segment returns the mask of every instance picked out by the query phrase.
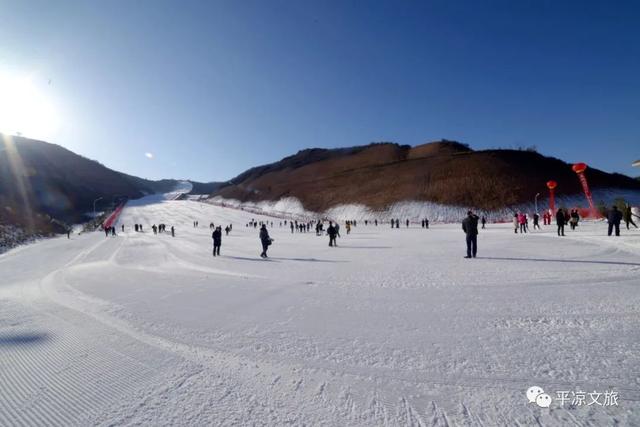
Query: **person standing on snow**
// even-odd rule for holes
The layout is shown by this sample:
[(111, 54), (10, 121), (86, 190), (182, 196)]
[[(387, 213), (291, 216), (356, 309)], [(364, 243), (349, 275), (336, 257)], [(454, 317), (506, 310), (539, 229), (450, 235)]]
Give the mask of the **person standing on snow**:
[(538, 213), (534, 213), (533, 216), (533, 226), (534, 230), (537, 229), (539, 230), (540, 229), (539, 222), (539, 215)]
[(525, 233), (527, 232), (526, 225), (526, 217), (524, 213), (520, 213), (518, 216), (518, 220), (520, 228), (520, 234)]
[(618, 210), (617, 206), (614, 205), (607, 215), (608, 225), (608, 236), (611, 236), (615, 227), (615, 235), (620, 237), (620, 223), (623, 217), (622, 213)]
[(172, 237), (175, 237), (175, 230), (173, 225), (171, 228), (171, 233)]
[(485, 229), (486, 221), (486, 217), (483, 215), (481, 218), (481, 228), (484, 229)]
[(468, 211), (467, 216), (462, 222), (462, 228), (466, 235), (467, 254), (465, 258), (475, 258), (477, 253), (478, 218), (472, 211)]
[(267, 230), (266, 225), (263, 224), (260, 230), (259, 237), (261, 241), (263, 251), (262, 252), (260, 256), (263, 258), (267, 258), (267, 253), (268, 247), (272, 244), (272, 240), (269, 235)]
[(513, 222), (514, 229), (514, 233), (518, 234), (519, 222), (518, 214), (514, 213)]
[(331, 223), (330, 221), (328, 229), (327, 227), (327, 233), (329, 236), (329, 246), (334, 247), (332, 246), (337, 246), (336, 239), (337, 231), (332, 222)]
[(222, 233), (221, 226), (219, 226), (213, 231), (212, 235), (213, 243), (213, 256), (219, 256), (220, 254), (220, 250), (222, 237)]
[(557, 232), (558, 236), (564, 236), (565, 217), (564, 213), (562, 209), (558, 209), (556, 216)]

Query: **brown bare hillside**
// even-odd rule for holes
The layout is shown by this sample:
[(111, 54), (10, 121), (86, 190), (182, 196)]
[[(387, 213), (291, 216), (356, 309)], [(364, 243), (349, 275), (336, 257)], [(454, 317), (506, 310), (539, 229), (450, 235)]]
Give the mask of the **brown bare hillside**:
[[(413, 147), (387, 143), (333, 150), (317, 149), (305, 150), (272, 164), (254, 168), (242, 174), (213, 194), (243, 201), (275, 200), (289, 196), (298, 198), (308, 210), (321, 211), (339, 204), (360, 203), (376, 209), (381, 209), (393, 203), (408, 200), (418, 200), (488, 209), (496, 209), (532, 200), (537, 191), (546, 194), (545, 182), (553, 178), (559, 183), (557, 194), (574, 194), (581, 191), (580, 185), (570, 165), (560, 160), (529, 151), (511, 150), (496, 150), (474, 151), (462, 144), (450, 141), (441, 141)], [(617, 174), (610, 174), (594, 169), (588, 169), (587, 174), (592, 187), (614, 187), (640, 190), (640, 184), (631, 178)]]

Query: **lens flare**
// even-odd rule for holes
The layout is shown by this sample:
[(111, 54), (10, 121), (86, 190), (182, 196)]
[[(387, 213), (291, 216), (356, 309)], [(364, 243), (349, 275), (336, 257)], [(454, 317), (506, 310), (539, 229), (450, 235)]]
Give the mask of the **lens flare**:
[(0, 72), (0, 132), (10, 134), (21, 135), (38, 139), (52, 139), (59, 127), (59, 121), (57, 110), (52, 102), (37, 86), (30, 77), (14, 77)]

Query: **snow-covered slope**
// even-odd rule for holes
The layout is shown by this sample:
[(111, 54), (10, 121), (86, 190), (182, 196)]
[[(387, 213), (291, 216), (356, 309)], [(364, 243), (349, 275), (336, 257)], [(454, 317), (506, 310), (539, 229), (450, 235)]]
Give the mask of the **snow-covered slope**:
[[(117, 238), (98, 233), (47, 240), (0, 255), (0, 425), (414, 425), (636, 425), (640, 423), (640, 392), (635, 373), (640, 365), (640, 294), (638, 287), (640, 232), (624, 230), (621, 238), (606, 238), (602, 222), (586, 223), (564, 238), (557, 238), (552, 227), (526, 235), (514, 234), (509, 225), (493, 225), (479, 234), (479, 259), (464, 260), (464, 237), (458, 224), (391, 229), (387, 225), (355, 227), (349, 236), (343, 228), (338, 248), (327, 247), (327, 238), (290, 232), (277, 218), (191, 201), (162, 200), (152, 197), (128, 204), (119, 220)], [(613, 389), (620, 394), (619, 406), (561, 406), (556, 400), (548, 410), (528, 403), (524, 391), (535, 384), (553, 395), (560, 390), (603, 391)], [(253, 218), (274, 223), (270, 231), (275, 240), (268, 260), (261, 260), (257, 230), (245, 226)], [(233, 225), (232, 233), (223, 237), (222, 258), (212, 258), (209, 224)], [(176, 235), (151, 233), (152, 223), (176, 227)], [(132, 223), (143, 223), (145, 233), (132, 232)]]

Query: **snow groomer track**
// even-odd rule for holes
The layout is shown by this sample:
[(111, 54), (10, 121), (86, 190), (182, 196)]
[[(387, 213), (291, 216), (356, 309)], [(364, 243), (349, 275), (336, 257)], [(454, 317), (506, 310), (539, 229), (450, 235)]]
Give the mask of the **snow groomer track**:
[[(606, 224), (588, 223), (561, 240), (552, 227), (526, 235), (514, 235), (509, 225), (491, 226), (479, 235), (479, 259), (464, 260), (464, 236), (458, 224), (433, 226), (430, 230), (357, 225), (348, 237), (343, 227), (337, 248), (328, 248), (328, 238), (289, 232), (277, 219), (200, 203), (152, 196), (128, 203), (116, 223), (117, 238), (98, 233), (46, 240), (0, 255), (0, 425), (304, 425), (603, 425), (640, 423), (640, 312), (640, 233), (633, 230), (616, 239), (603, 236)], [(618, 406), (561, 406), (556, 401), (548, 410), (527, 402), (525, 391), (536, 384), (552, 395), (561, 390), (618, 391)], [(269, 260), (261, 260), (257, 229), (244, 226), (252, 219), (274, 222)], [(212, 258), (209, 222), (224, 226), (233, 223), (233, 231), (222, 240), (222, 258)], [(151, 233), (153, 223), (176, 227), (176, 235)], [(145, 233), (134, 233), (133, 223), (143, 223)]]

